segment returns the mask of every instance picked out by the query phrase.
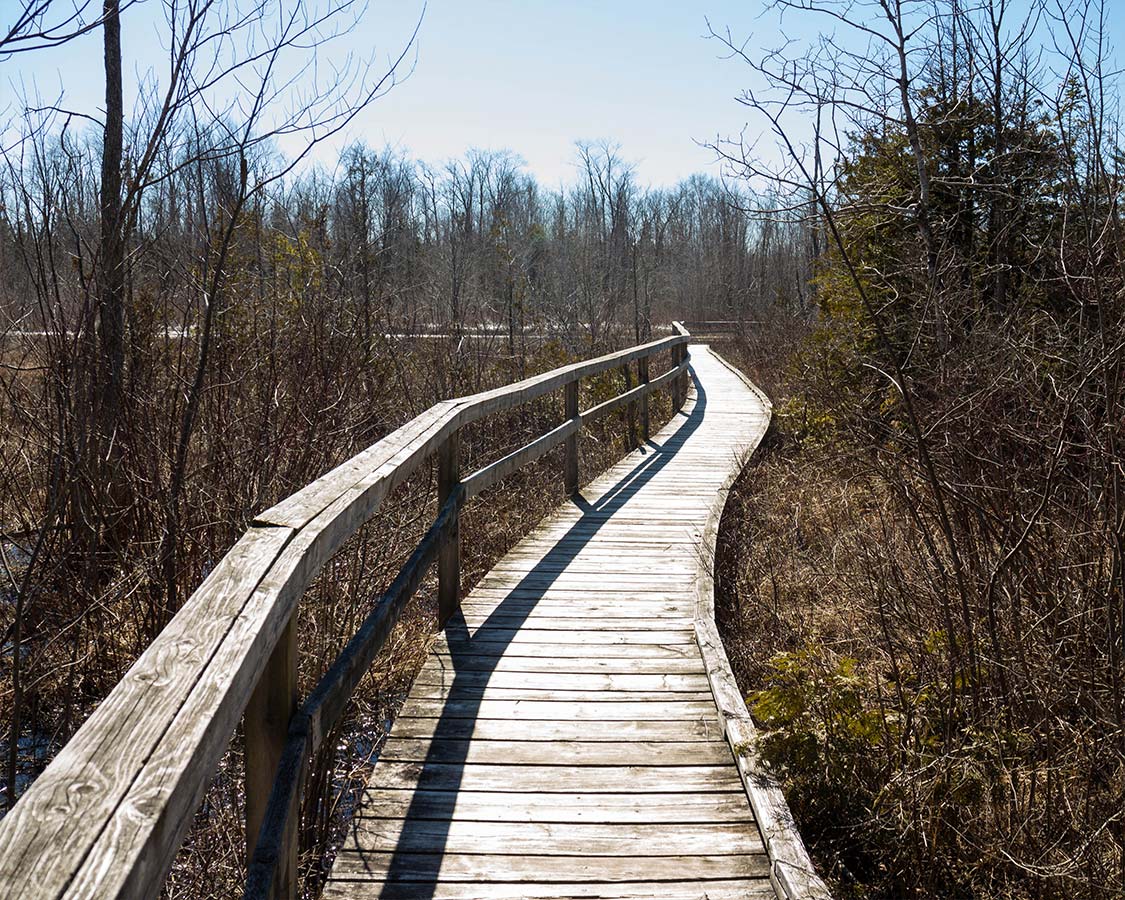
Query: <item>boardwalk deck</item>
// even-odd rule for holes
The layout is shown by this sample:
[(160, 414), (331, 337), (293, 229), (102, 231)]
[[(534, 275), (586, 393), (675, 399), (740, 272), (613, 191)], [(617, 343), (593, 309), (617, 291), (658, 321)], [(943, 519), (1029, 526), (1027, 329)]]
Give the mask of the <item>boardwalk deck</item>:
[(464, 602), (417, 679), (374, 771), (330, 876), (326, 898), (469, 898), (612, 897), (773, 898), (769, 857), (729, 743), (697, 625), (700, 582), (710, 577), (705, 541), (715, 525), (722, 490), (764, 431), (770, 413), (762, 398), (704, 346), (692, 347), (695, 392), (669, 425), (541, 524), (497, 565)]

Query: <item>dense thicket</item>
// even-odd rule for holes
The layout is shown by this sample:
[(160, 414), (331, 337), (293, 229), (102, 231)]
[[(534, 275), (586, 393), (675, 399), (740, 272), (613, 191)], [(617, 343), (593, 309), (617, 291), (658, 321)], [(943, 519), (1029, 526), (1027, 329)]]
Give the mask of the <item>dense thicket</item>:
[[(1120, 130), (1102, 30), (1107, 10), (1094, 3), (1013, 5), (993, 0), (969, 8), (940, 4), (799, 4), (831, 16), (841, 30), (800, 61), (749, 60), (777, 91), (747, 98), (789, 142), (789, 167), (781, 176), (815, 204), (826, 241), (815, 279), (818, 316), (804, 327), (787, 326), (793, 349), (786, 366), (765, 375), (783, 396), (770, 449), (742, 488), (743, 504), (728, 515), (726, 610), (730, 646), (765, 731), (765, 753), (785, 779), (806, 836), (843, 896), (1120, 897), (1125, 886), (1125, 639), (1125, 499), (1122, 478), (1125, 250), (1120, 205)], [(820, 124), (818, 160), (802, 156), (786, 118), (799, 106)], [(735, 154), (737, 163), (761, 176), (761, 162)], [(762, 367), (760, 345), (750, 342), (749, 364)]]

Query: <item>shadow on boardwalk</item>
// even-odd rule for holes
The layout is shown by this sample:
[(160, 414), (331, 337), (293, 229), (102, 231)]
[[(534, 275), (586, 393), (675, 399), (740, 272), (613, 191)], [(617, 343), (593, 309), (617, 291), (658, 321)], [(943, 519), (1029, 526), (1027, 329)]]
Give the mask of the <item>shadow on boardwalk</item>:
[[(432, 767), (439, 766), (444, 778), (452, 769), (454, 782), (440, 791), (428, 791), (413, 797), (395, 850), (386, 871), (381, 897), (433, 898), (439, 877), (469, 744), (466, 733), (471, 733), (489, 678), (511, 640), (514, 630), (520, 628), (540, 600), (582, 549), (598, 535), (599, 529), (672, 460), (702, 423), (707, 405), (705, 390), (692, 373), (697, 398), (690, 413), (676, 413), (684, 422), (662, 445), (649, 440), (639, 448), (646, 456), (593, 504), (577, 496), (574, 501), (583, 514), (496, 607), (471, 637), (460, 612), (449, 621), (446, 632), (454, 674), (447, 696), (455, 699), (456, 711), (443, 711), (435, 730), (417, 782), (424, 785)], [(473, 650), (475, 641), (487, 642), (488, 656), (480, 656)], [(442, 752), (434, 745), (449, 740)], [(460, 753), (450, 756), (449, 747), (457, 747)], [(465, 662), (471, 657), (474, 663), (470, 668)]]

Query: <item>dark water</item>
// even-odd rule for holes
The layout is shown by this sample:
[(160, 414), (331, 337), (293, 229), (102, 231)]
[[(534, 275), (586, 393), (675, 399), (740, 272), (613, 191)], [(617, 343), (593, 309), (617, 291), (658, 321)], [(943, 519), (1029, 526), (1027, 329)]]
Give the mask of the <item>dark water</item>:
[[(20, 796), (57, 753), (60, 748), (48, 735), (38, 732), (19, 737), (18, 744), (16, 782), (16, 795)], [(0, 758), (6, 770), (10, 744), (8, 738), (9, 724), (5, 723), (3, 727), (3, 739), (0, 739)], [(0, 818), (8, 808), (6, 775), (0, 782)]]
[(14, 604), (16, 592), (18, 585), (13, 583), (14, 578), (17, 582), (31, 559), (31, 554), (26, 548), (8, 539), (0, 539), (0, 550), (7, 565), (0, 564), (0, 604)]

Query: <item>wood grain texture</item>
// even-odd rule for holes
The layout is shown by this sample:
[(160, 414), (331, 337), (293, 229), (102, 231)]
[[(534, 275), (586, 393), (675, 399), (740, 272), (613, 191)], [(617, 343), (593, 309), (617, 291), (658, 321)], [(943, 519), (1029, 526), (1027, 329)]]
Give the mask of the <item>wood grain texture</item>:
[[(675, 385), (685, 406), (671, 424), (573, 497), (498, 563), (466, 598), (416, 680), (380, 757), (331, 876), (326, 897), (776, 896), (778, 881), (728, 738), (727, 709), (699, 647), (698, 592), (710, 577), (714, 525), (728, 486), (769, 422), (763, 399), (703, 348), (693, 348), (694, 374), (705, 390), (686, 397), (683, 345), (669, 347), (679, 367), (648, 383)], [(642, 385), (589, 412), (598, 414), (633, 406), (644, 394)]]
[[(512, 854), (547, 854), (577, 856), (663, 856), (667, 838), (667, 828), (661, 823), (621, 824), (584, 823), (534, 823), (412, 820), (400, 819), (361, 819), (354, 829), (365, 848), (381, 852), (394, 852), (401, 846), (409, 852), (475, 853), (483, 846), (500, 847)], [(763, 852), (755, 832), (740, 823), (700, 823), (678, 842), (677, 851), (705, 855), (748, 855)]]
[(546, 454), (575, 435), (583, 424), (581, 418), (573, 418), (537, 439), (491, 464), (483, 467), (466, 478), (464, 482), (466, 500), (473, 497), (524, 466)]
[[(586, 882), (579, 884), (554, 883), (540, 884), (491, 882), (481, 885), (452, 882), (387, 884), (380, 895), (383, 900), (417, 900), (420, 896), (434, 900), (532, 900), (588, 898), (593, 900), (653, 900), (653, 882), (631, 883), (600, 883)], [(717, 879), (705, 881), (660, 882), (658, 896), (663, 900), (760, 900), (777, 897), (768, 879)], [(356, 882), (341, 878), (329, 882), (323, 895), (326, 900), (347, 900), (370, 897), (370, 885), (364, 881)]]
[[(0, 826), (0, 895), (7, 897), (155, 897), (212, 774), (309, 581), (395, 489), (443, 446), (452, 447), (461, 426), (576, 383), (580, 378), (638, 362), (639, 386), (585, 413), (568, 407), (567, 421), (543, 438), (472, 475), (479, 490), (558, 444), (571, 445), (580, 421), (624, 407), (633, 417), (653, 389), (673, 387), (678, 411), (670, 424), (565, 503), (490, 572), (450, 623), (403, 708), (334, 869), (327, 896), (497, 897), (600, 896), (820, 896), (798, 857), (799, 839), (772, 799), (765, 806), (750, 788), (760, 769), (753, 754), (735, 758), (729, 744), (747, 737), (736, 690), (714, 663), (717, 636), (700, 619), (700, 591), (709, 585), (714, 525), (731, 480), (769, 421), (768, 402), (705, 348), (693, 348), (689, 375), (686, 333), (547, 373), (494, 391), (441, 403), (261, 515)], [(656, 352), (672, 358), (670, 368), (648, 379)], [(569, 452), (565, 480), (578, 486)], [(700, 389), (688, 397), (689, 377)]]
[[(303, 591), (325, 562), (378, 510), (384, 499), (441, 446), (455, 443), (459, 427), (497, 410), (511, 408), (585, 376), (602, 372), (684, 344), (680, 335), (543, 374), (494, 391), (441, 403), (262, 514), (126, 676), (0, 825), (0, 893), (4, 896), (151, 896), (156, 894), (211, 775)], [(490, 471), (497, 476), (536, 455), (543, 443)]]
[[(730, 749), (724, 741), (610, 741), (554, 741), (550, 753), (553, 764), (560, 766), (621, 766), (656, 760), (663, 766), (698, 765), (731, 766), (732, 758)], [(541, 763), (544, 758), (544, 749), (537, 741), (505, 740), (428, 740), (394, 737), (386, 743), (380, 753), (380, 760), (394, 761), (473, 764), (480, 763), (511, 765)]]
[(337, 856), (333, 869), (334, 877), (368, 877), (388, 882), (408, 882), (429, 881), (436, 875), (443, 881), (474, 883), (525, 881), (603, 882), (648, 880), (655, 883), (686, 879), (751, 878), (768, 876), (769, 866), (765, 853), (737, 855), (665, 855), (654, 857), (597, 857), (548, 854), (526, 855), (499, 853), (414, 853), (397, 850), (391, 853), (345, 847)]
[[(393, 737), (433, 740), (515, 740), (550, 743), (561, 741), (614, 742), (628, 741), (657, 742), (714, 741), (723, 739), (724, 731), (717, 717), (680, 721), (660, 719), (650, 720), (541, 720), (531, 723), (527, 720), (401, 716), (394, 722)], [(541, 757), (550, 757), (551, 747), (543, 747)]]
[(375, 789), (428, 790), (470, 790), (541, 794), (572, 793), (580, 790), (589, 793), (614, 793), (624, 785), (637, 792), (689, 792), (694, 794), (737, 791), (739, 787), (738, 773), (732, 765), (702, 766), (599, 766), (580, 767), (556, 764), (532, 765), (380, 761), (368, 783)]
[(469, 670), (458, 672), (441, 669), (432, 658), (415, 679), (415, 685), (433, 685), (450, 686), (456, 677), (459, 686), (483, 688), (514, 688), (524, 690), (553, 689), (617, 691), (628, 690), (663, 691), (709, 691), (708, 682), (704, 674), (634, 673), (582, 673), (530, 672), (518, 673), (502, 670), (483, 672)]
[[(244, 652), (242, 622), (268, 571), (293, 538), (291, 528), (252, 528), (220, 563), (162, 633), (161, 639), (146, 650), (118, 685), (0, 823), (0, 894), (6, 898), (116, 895), (136, 868), (136, 878), (156, 884), (188, 824), (205, 779), (187, 785), (178, 777), (184, 769), (183, 751), (175, 746), (185, 727), (202, 734), (200, 767), (209, 765), (208, 778), (230, 735), (221, 718), (213, 727), (193, 720), (194, 700), (217, 692), (236, 694), (228, 720), (232, 731), (256, 681), (248, 671), (219, 672), (225, 649), (239, 646), (242, 656), (255, 656), (259, 671), (273, 647), (263, 640)], [(145, 848), (168, 847), (160, 854)], [(95, 867), (84, 864), (94, 854)]]
[[(551, 794), (463, 791), (456, 792), (384, 790), (367, 789), (356, 817), (357, 822), (367, 818), (406, 818), (446, 822), (462, 820), (497, 822), (557, 823), (588, 822), (607, 824), (661, 824), (667, 826), (725, 823), (744, 823), (749, 834), (755, 834), (753, 814), (742, 791), (702, 795), (651, 792), (643, 793)], [(679, 828), (666, 827), (670, 847)]]

